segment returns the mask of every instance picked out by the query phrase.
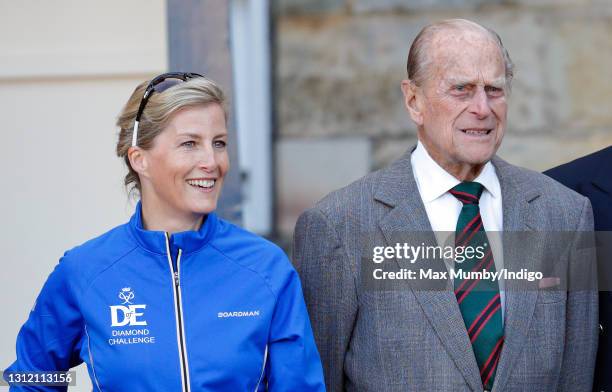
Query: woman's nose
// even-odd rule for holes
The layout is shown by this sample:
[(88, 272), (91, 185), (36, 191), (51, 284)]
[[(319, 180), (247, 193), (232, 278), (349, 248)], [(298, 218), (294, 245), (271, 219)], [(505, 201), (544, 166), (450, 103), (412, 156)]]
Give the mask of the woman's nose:
[(218, 164), (214, 152), (212, 148), (203, 148), (200, 153), (199, 159), (198, 166), (205, 171), (210, 172), (216, 170)]

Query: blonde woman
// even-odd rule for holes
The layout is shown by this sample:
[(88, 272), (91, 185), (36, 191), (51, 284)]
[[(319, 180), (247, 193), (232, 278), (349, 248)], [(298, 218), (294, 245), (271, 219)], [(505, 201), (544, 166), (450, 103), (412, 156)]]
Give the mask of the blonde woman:
[(282, 250), (271, 243), (221, 219), (214, 213), (229, 166), (224, 95), (217, 85), (201, 75), (190, 73), (166, 73), (137, 86), (118, 119), (119, 135), (117, 154), (124, 159), (129, 170), (124, 183), (141, 197), (130, 221), (67, 252), (48, 279), (17, 339), (17, 359), (6, 373), (64, 370), (86, 362), (95, 391), (324, 391), (323, 374), (297, 275)]

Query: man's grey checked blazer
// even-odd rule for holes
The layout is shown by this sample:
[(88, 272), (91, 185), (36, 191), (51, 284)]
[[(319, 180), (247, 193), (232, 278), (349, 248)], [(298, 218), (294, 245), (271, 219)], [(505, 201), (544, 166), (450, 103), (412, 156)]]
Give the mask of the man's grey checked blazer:
[[(364, 289), (360, 275), (360, 259), (364, 232), (389, 246), (394, 232), (432, 231), (413, 176), (409, 153), (388, 167), (368, 175), (348, 186), (332, 193), (303, 214), (297, 222), (294, 239), (294, 262), (299, 272), (318, 347), (324, 367), (328, 391), (482, 391), (482, 383), (467, 332), (452, 289), (438, 291), (414, 289), (407, 281), (405, 290), (378, 291)], [(505, 341), (492, 391), (590, 391), (597, 344), (597, 290), (546, 290), (540, 286), (525, 290), (512, 290), (512, 281), (506, 283), (504, 322)], [(589, 232), (593, 227), (592, 211), (588, 200), (541, 174), (513, 166), (496, 157), (492, 160), (501, 183), (504, 232), (519, 231), (545, 232), (550, 230)], [(520, 254), (521, 250), (504, 245), (504, 267), (533, 267), (537, 253)], [(579, 268), (595, 265), (588, 257)], [(566, 264), (571, 266), (578, 257), (567, 256)], [(595, 278), (595, 271), (591, 269), (587, 278)]]

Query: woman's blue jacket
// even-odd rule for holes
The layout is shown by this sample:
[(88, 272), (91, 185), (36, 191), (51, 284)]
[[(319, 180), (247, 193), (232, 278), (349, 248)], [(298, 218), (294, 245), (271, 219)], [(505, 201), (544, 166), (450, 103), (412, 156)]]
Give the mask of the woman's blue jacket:
[[(217, 217), (214, 213), (209, 214), (199, 230), (170, 234), (143, 229), (140, 202), (130, 221), (65, 253), (45, 284), (28, 319), (17, 337), (17, 359), (7, 371), (66, 370), (85, 361), (95, 391), (310, 391), (324, 391), (323, 371), (315, 344), (298, 276), (282, 250), (273, 244)], [(51, 387), (34, 387), (30, 390), (59, 390)]]

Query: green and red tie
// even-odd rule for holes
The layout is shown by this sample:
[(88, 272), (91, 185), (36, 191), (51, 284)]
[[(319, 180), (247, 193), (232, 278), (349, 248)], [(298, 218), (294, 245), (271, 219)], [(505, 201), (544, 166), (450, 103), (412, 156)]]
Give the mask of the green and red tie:
[[(454, 289), (458, 304), (461, 311), (480, 371), (483, 387), (488, 390), (492, 389), (496, 371), (504, 340), (501, 312), (501, 302), (498, 282), (491, 279), (463, 279), (457, 276), (454, 280)], [(476, 182), (463, 182), (450, 190), (451, 194), (463, 204), (456, 227), (455, 245), (464, 247), (469, 246), (475, 248), (480, 246), (484, 249), (482, 253), (475, 252), (475, 257), (467, 258), (460, 263), (455, 259), (455, 270), (472, 271), (486, 271), (495, 272), (495, 265), (492, 252), (485, 233), (479, 207), (479, 201), (484, 186)], [(484, 258), (476, 257), (484, 253)]]

